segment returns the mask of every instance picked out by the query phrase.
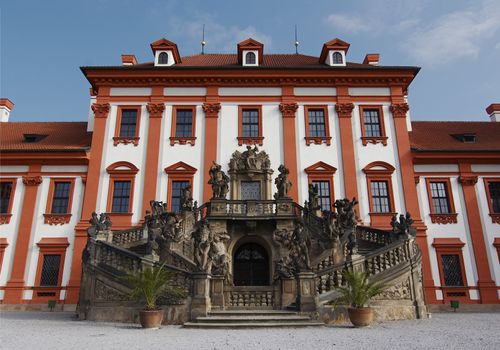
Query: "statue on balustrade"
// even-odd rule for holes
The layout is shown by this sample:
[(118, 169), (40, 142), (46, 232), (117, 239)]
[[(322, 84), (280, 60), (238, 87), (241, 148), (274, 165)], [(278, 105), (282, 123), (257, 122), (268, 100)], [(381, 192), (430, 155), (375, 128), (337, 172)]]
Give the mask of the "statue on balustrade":
[(212, 187), (213, 197), (211, 198), (225, 199), (227, 194), (229, 190), (229, 183), (230, 179), (222, 170), (220, 165), (214, 162), (213, 163), (209, 171), (210, 178), (208, 182)]
[(346, 248), (347, 246), (348, 255), (352, 255), (357, 254), (358, 249), (357, 244), (356, 232), (357, 222), (357, 218), (356, 213), (354, 208), (359, 202), (354, 198), (351, 200), (345, 198), (343, 199), (335, 201), (334, 206), (336, 209), (336, 224), (339, 231), (342, 239), (347, 239)]
[(412, 226), (414, 222), (409, 212), (406, 212), (406, 215), (401, 214), (399, 217), (399, 221), (398, 222), (398, 218), (396, 213), (392, 218), (391, 223), (392, 228), (393, 226), (393, 232), (399, 236), (400, 237), (407, 235), (405, 236), (416, 236), (416, 229)]
[(242, 152), (236, 151), (232, 154), (232, 157), (229, 164), (229, 169), (232, 171), (259, 170), (270, 170), (270, 162), (269, 157), (265, 151), (260, 152), (257, 146), (252, 147), (248, 145), (246, 148), (246, 151)]
[(318, 190), (318, 186), (317, 185), (309, 184), (308, 191), (308, 206), (307, 206), (310, 213), (314, 213), (321, 209)]
[(230, 273), (231, 256), (228, 254), (226, 246), (227, 242), (232, 238), (225, 232), (214, 233), (211, 242), (209, 254), (212, 264), (211, 271), (212, 275), (217, 275), (224, 276), (225, 283), (232, 283), (232, 277)]
[(89, 221), (91, 225), (87, 230), (88, 236), (94, 238), (96, 237), (99, 232), (108, 231), (109, 231), (112, 225), (112, 223), (108, 215), (104, 213), (102, 213), (98, 216), (95, 211), (93, 212)]
[(202, 220), (197, 223), (196, 229), (192, 232), (192, 237), (194, 245), (194, 261), (199, 271), (210, 272), (212, 264), (210, 253), (213, 238), (213, 234), (210, 228), (209, 224), (206, 220)]
[(311, 240), (309, 232), (300, 221), (296, 221), (293, 232), (285, 229), (281, 230), (275, 230), (273, 234), (273, 240), (288, 250), (288, 255), (282, 258), (279, 262), (280, 266), (276, 265), (278, 274), (287, 274), (291, 271), (298, 272), (298, 271), (311, 270), (310, 254)]
[(288, 179), (289, 174), (289, 170), (283, 165), (280, 165), (278, 169), (279, 173), (280, 172), (278, 176), (275, 180), (275, 184), (277, 187), (278, 192), (274, 195), (275, 199), (278, 199), (289, 198), (288, 194), (292, 186), (292, 182)]
[(180, 197), (181, 209), (184, 211), (192, 211), (193, 209), (192, 187), (191, 185), (190, 185), (185, 186), (181, 191), (181, 199)]

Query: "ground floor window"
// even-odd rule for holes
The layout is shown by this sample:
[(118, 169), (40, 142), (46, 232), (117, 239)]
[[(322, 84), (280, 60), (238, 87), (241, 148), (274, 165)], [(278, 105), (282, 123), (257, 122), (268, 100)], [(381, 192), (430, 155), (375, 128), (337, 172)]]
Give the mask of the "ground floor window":
[(45, 287), (54, 287), (58, 286), (59, 272), (60, 265), (61, 259), (61, 255), (57, 254), (58, 255), (43, 255), (43, 262), (42, 269), (41, 273), (40, 286)]

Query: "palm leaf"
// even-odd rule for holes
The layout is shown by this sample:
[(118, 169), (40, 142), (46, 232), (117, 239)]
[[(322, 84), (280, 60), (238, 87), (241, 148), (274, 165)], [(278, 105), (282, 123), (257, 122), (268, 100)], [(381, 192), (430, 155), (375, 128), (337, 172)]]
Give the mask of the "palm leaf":
[(373, 282), (369, 281), (367, 273), (354, 271), (350, 272), (344, 272), (343, 277), (346, 282), (346, 286), (337, 287), (337, 291), (342, 295), (336, 302), (340, 302), (348, 304), (353, 307), (361, 307), (366, 306), (369, 301), (375, 296), (381, 293), (388, 286), (380, 282)]

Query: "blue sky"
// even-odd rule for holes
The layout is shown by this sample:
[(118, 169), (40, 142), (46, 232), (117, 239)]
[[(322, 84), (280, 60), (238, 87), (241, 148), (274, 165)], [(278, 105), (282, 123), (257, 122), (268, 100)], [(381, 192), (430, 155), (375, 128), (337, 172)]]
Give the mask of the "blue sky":
[(176, 1), (143, 0), (31, 1), (4, 1), (0, 8), (0, 96), (10, 98), (16, 105), (11, 115), (11, 121), (41, 121), (86, 120), (89, 106), (88, 83), (78, 68), (87, 65), (119, 65), (121, 53), (134, 53), (140, 62), (153, 60), (149, 44), (163, 36), (177, 43), (182, 56), (200, 52), (201, 28), (206, 25), (206, 52), (234, 52), (238, 41), (251, 37), (263, 42), (267, 53), (293, 53), (293, 27), (296, 23), (299, 29), (300, 53), (319, 55), (323, 43), (337, 36), (351, 44), (347, 60), (361, 63), (366, 53), (380, 53), (382, 65), (414, 65), (423, 67), (409, 91), (411, 112), (413, 120), (464, 120), (487, 121), (485, 107), (493, 102), (500, 102), (500, 0), (450, 0), (311, 1), (234, 0)]

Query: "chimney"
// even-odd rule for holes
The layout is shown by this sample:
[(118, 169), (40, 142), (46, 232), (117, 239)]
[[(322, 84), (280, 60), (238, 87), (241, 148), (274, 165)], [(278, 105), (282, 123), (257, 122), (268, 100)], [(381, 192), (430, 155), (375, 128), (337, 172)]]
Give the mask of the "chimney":
[(137, 61), (135, 55), (126, 54), (122, 54), (124, 55), (121, 55), (122, 63), (123, 66), (127, 66), (136, 65), (137, 63)]
[(364, 59), (363, 64), (367, 64), (377, 66), (379, 63), (379, 54), (366, 54), (365, 58)]
[(9, 120), (10, 113), (14, 107), (14, 103), (10, 101), (11, 100), (5, 98), (1, 98), (0, 101), (0, 122), (8, 122)]
[(486, 109), (486, 111), (489, 115), (492, 122), (500, 122), (500, 103), (492, 103), (494, 104), (490, 104)]

